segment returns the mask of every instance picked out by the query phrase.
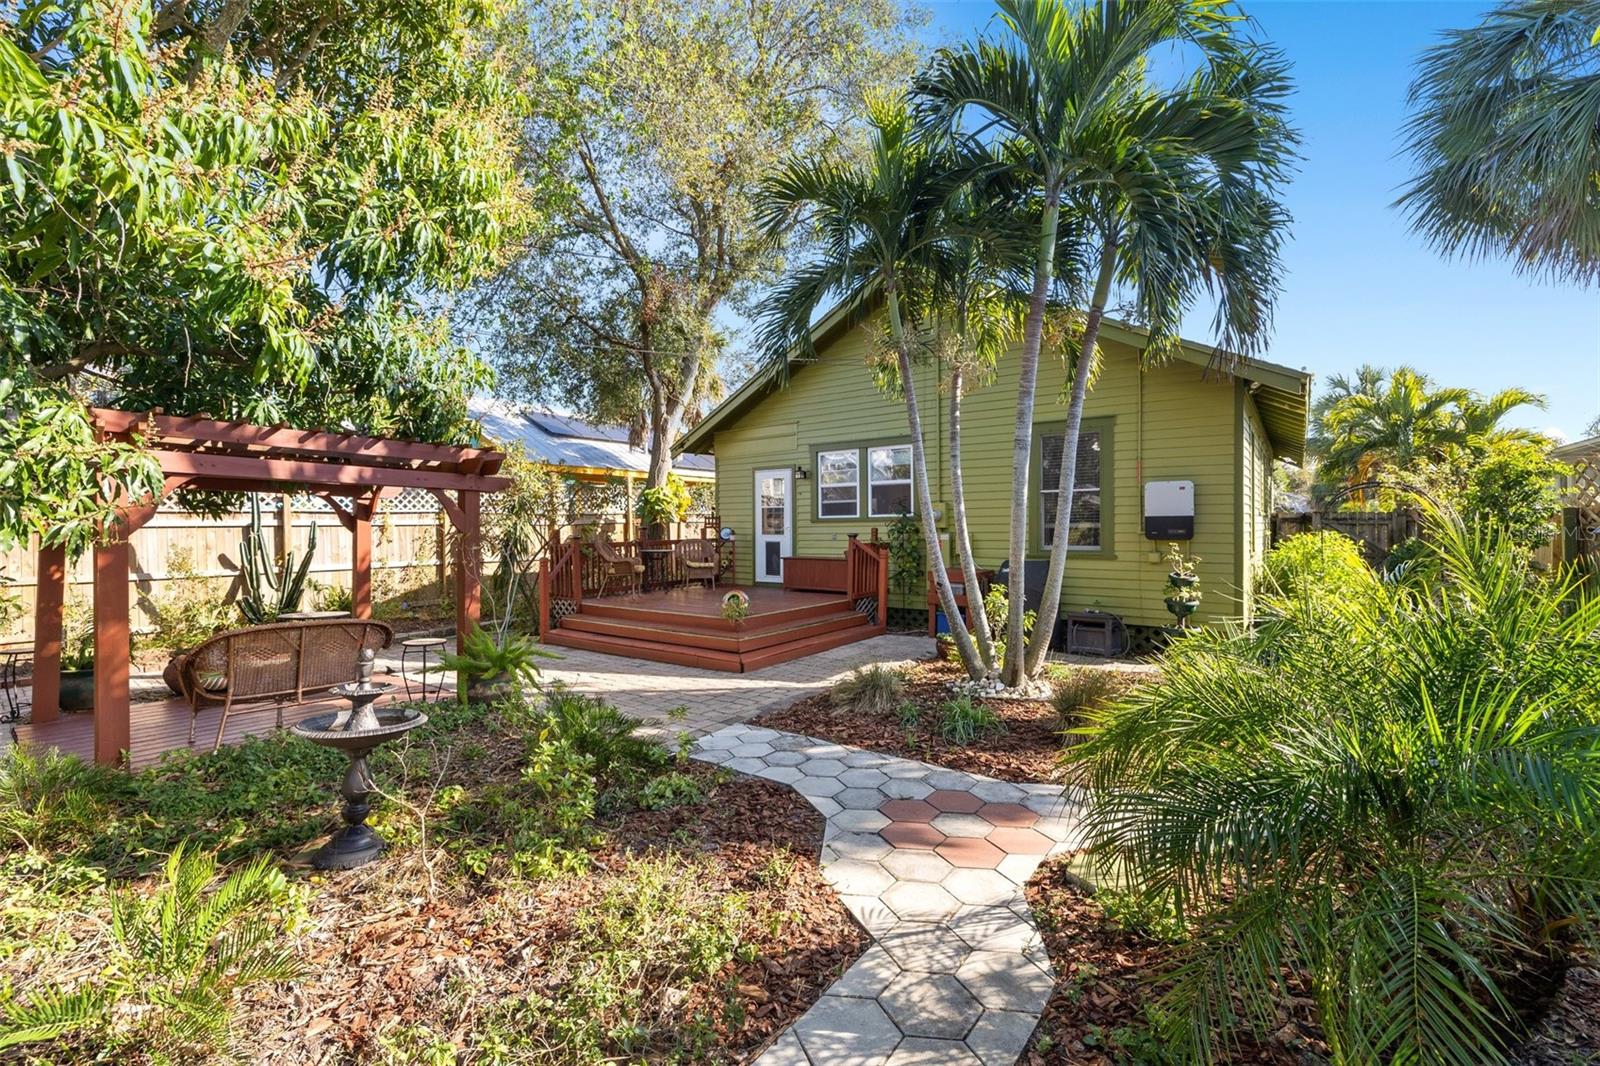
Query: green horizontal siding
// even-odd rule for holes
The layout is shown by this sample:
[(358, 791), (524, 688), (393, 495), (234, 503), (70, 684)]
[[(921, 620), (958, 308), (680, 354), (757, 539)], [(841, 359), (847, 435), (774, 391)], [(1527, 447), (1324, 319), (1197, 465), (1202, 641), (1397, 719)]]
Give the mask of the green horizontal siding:
[[(1063, 594), (1064, 609), (1094, 608), (1115, 612), (1132, 624), (1159, 625), (1172, 621), (1162, 602), (1165, 546), (1143, 538), (1142, 481), (1189, 478), (1196, 483), (1197, 533), (1187, 550), (1201, 557), (1202, 618), (1236, 615), (1244, 611), (1242, 521), (1241, 414), (1246, 398), (1239, 382), (1181, 361), (1140, 372), (1135, 348), (1107, 341), (1105, 364), (1084, 412), (1109, 437), (1110, 468), (1101, 472), (1111, 527), (1102, 531), (1104, 551), (1069, 555)], [(867, 364), (867, 326), (847, 333), (822, 351), (817, 363), (797, 368), (786, 385), (714, 436), (719, 512), (740, 538), (738, 581), (752, 581), (754, 470), (769, 467), (805, 466), (812, 478), (796, 482), (795, 549), (799, 555), (842, 555), (849, 535), (887, 531), (887, 519), (817, 520), (814, 448), (844, 444), (865, 446), (906, 438), (905, 405), (876, 391)], [(964, 404), (963, 449), (969, 525), (979, 565), (997, 568), (1006, 557), (1018, 359), (1003, 358), (992, 383), (969, 393)], [(929, 465), (948, 532), (948, 401), (931, 366), (919, 368), (917, 376)], [(1066, 367), (1058, 352), (1041, 359), (1035, 422), (1052, 424), (1065, 418)]]

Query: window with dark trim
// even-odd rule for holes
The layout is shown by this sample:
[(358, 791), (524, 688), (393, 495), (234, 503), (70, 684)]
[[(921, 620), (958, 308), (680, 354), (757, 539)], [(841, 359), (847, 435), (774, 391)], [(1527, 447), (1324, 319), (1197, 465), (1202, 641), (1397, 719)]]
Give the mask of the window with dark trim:
[(859, 515), (860, 478), (859, 473), (859, 452), (856, 448), (847, 450), (823, 451), (817, 452), (818, 513), (821, 518), (853, 518)]
[[(1101, 478), (1101, 431), (1087, 430), (1080, 433), (1071, 516), (1068, 531), (1068, 550), (1098, 550), (1102, 547)], [(1064, 452), (1065, 434), (1041, 434), (1040, 541), (1045, 549), (1052, 547), (1059, 495), (1058, 489)]]

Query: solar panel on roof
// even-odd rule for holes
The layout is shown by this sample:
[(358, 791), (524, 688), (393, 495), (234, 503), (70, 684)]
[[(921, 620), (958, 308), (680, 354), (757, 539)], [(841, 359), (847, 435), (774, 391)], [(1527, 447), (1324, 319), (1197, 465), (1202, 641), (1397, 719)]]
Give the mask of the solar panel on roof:
[(600, 426), (570, 417), (546, 411), (532, 411), (526, 416), (547, 433), (553, 436), (626, 443), (628, 435), (627, 427), (621, 426)]

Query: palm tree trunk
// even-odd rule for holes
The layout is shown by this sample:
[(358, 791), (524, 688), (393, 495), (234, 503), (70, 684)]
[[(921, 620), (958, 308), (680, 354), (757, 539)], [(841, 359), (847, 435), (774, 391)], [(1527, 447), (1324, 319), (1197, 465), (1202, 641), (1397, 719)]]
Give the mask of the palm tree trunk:
[(891, 328), (912, 440), (914, 488), (927, 554), (940, 604), (949, 622), (950, 632), (969, 677), (980, 680), (985, 672), (976, 647), (957, 609), (935, 523), (918, 402), (909, 347), (904, 331), (897, 293), (892, 278), (885, 286)]
[(1074, 373), (1058, 481), (1057, 505), (1049, 564), (1032, 637), (1028, 642), (1025, 667), (1029, 677), (1035, 676), (1044, 663), (1058, 615), (1075, 487), (1078, 440), (1098, 334), (1115, 274), (1118, 256), (1118, 240), (1109, 237), (1102, 250), (1099, 272), (1085, 323), (1083, 338)]
[(1053, 174), (1047, 176), (1044, 191), (1044, 212), (1036, 257), (1035, 275), (1019, 358), (1018, 402), (1013, 443), (1013, 461), (1008, 555), (1010, 574), (1006, 656), (1002, 677), (1007, 685), (1016, 685), (1025, 678), (1024, 622), (1029, 474), (1038, 363), (1049, 288), (1052, 278), (1059, 215), (1060, 179)]
[(964, 384), (964, 369), (958, 364), (952, 367), (949, 399), (950, 471), (954, 536), (968, 601), (972, 632), (985, 676), (991, 675), (995, 669), (992, 637), (978, 591), (977, 573), (972, 551), (965, 507), (964, 478), (962, 470), (961, 409)]

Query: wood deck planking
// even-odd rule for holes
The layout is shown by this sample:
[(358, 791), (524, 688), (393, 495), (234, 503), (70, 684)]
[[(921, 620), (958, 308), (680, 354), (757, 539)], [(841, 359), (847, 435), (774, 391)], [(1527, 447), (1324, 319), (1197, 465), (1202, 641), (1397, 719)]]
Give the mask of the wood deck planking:
[[(188, 738), (191, 714), (187, 702), (178, 696), (167, 700), (135, 703), (131, 707), (131, 767), (137, 770), (156, 763), (165, 752), (189, 747)], [(17, 741), (39, 747), (49, 747), (93, 761), (94, 753), (94, 715), (89, 713), (63, 713), (53, 721), (41, 723), (20, 723), (13, 727)], [(257, 704), (231, 713), (222, 743), (236, 745), (251, 735), (265, 735), (277, 728), (277, 707)], [(348, 708), (348, 701), (328, 696), (310, 703), (284, 706), (285, 728), (316, 714)], [(195, 724), (195, 752), (210, 752), (221, 711), (220, 704), (203, 707)], [(392, 692), (379, 700), (379, 705), (406, 698), (403, 680), (387, 674), (374, 674), (374, 682), (394, 684)]]

